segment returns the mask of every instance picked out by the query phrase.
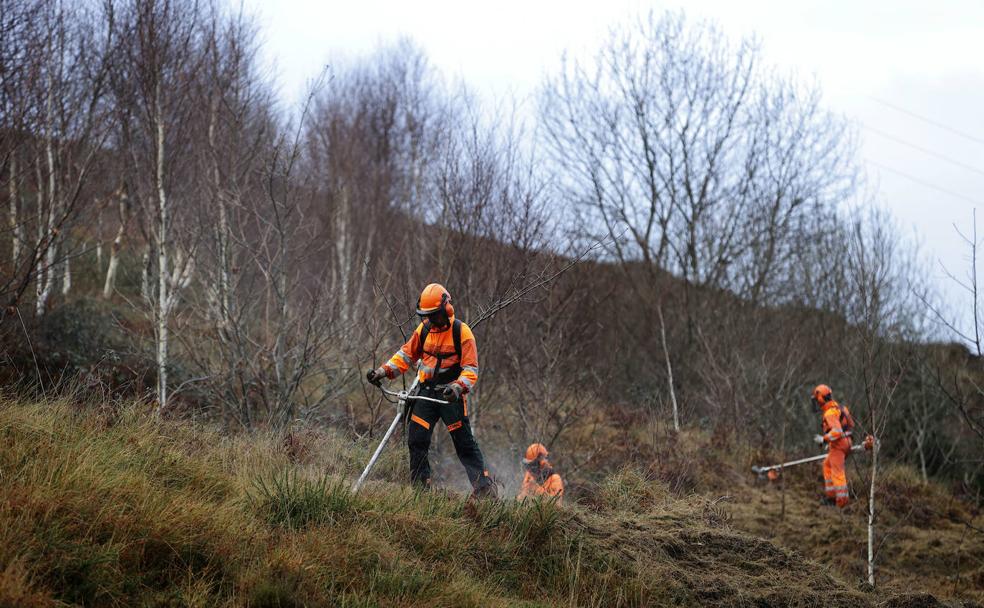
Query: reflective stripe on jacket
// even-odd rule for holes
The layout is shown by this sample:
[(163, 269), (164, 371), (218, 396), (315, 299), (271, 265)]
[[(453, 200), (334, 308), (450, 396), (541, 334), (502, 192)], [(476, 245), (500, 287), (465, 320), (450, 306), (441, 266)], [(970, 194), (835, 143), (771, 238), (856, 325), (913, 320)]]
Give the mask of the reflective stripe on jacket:
[(441, 355), (441, 370), (446, 370), (460, 364), (461, 371), (458, 377), (452, 381), (463, 387), (463, 394), (471, 391), (478, 379), (478, 363), (476, 342), (473, 333), (467, 324), (461, 322), (461, 361), (455, 351), (451, 327), (454, 322), (453, 316), (447, 329), (439, 329), (431, 327), (426, 337), (426, 343), (421, 350), (420, 337), (424, 323), (419, 324), (407, 342), (391, 358), (383, 367), (388, 377), (393, 378), (406, 372), (412, 364), (418, 363), (418, 379), (423, 383), (435, 377), (439, 372), (436, 368), (439, 359), (434, 354)]

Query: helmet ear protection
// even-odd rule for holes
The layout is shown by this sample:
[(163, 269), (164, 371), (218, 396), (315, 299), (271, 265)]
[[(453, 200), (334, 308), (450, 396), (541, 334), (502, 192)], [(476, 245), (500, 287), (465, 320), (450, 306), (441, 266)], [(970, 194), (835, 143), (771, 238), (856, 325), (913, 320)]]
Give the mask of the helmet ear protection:
[(445, 291), (442, 295), (441, 303), (441, 307), (443, 308), (446, 315), (449, 320), (454, 314), (454, 310), (451, 304), (451, 299), (449, 294)]

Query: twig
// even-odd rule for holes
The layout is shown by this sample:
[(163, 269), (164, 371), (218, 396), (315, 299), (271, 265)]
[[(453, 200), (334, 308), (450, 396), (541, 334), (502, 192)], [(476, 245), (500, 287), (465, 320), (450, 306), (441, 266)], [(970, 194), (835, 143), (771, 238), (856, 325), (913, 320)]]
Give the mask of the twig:
[(201, 376), (203, 377), (192, 378), (187, 380), (183, 382), (176, 388), (171, 391), (171, 395), (172, 397), (176, 395), (188, 385), (194, 383), (210, 379), (214, 376)]
[(485, 310), (481, 311), (477, 319), (469, 324), (473, 329), (479, 326), (483, 322), (492, 318), (499, 312), (521, 300), (524, 296), (548, 284), (582, 261), (593, 251), (603, 246), (605, 241), (599, 240), (593, 243), (587, 248), (554, 273), (538, 279), (524, 287), (518, 289), (510, 296), (493, 301)]
[(35, 366), (38, 379), (38, 385), (44, 399), (46, 402), (47, 398), (45, 394), (44, 385), (39, 365), (33, 345), (18, 306), (13, 306), (16, 312), (27, 341)]

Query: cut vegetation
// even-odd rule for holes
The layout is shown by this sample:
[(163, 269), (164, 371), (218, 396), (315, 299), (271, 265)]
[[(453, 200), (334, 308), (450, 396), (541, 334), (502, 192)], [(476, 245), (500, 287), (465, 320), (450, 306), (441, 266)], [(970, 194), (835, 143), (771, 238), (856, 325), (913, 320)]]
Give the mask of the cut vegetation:
[[(772, 516), (778, 495), (773, 488), (742, 487), (725, 499), (708, 494), (674, 495), (666, 484), (630, 469), (606, 478), (572, 506), (505, 501), (471, 502), (451, 492), (416, 493), (393, 480), (405, 475), (402, 450), (388, 449), (377, 477), (356, 497), (348, 487), (372, 446), (324, 433), (227, 435), (191, 422), (155, 421), (140, 407), (83, 407), (60, 403), (20, 403), (7, 398), (0, 406), (0, 606), (86, 605), (263, 606), (874, 606), (889, 598), (893, 605), (931, 605), (932, 597), (905, 595), (904, 581), (893, 581), (875, 595), (852, 583), (851, 574), (826, 565), (832, 556), (860, 552), (860, 515), (816, 509), (802, 483), (789, 484), (785, 522)], [(891, 559), (882, 567), (912, 576), (908, 583), (966, 599), (981, 599), (982, 536), (970, 527), (983, 525), (956, 502), (943, 512), (912, 511), (900, 524), (908, 554)], [(919, 483), (898, 471), (891, 476), (899, 497)], [(923, 517), (935, 518), (932, 535), (918, 528)], [(935, 501), (944, 500), (938, 489), (923, 490)], [(911, 568), (913, 560), (936, 567)]]

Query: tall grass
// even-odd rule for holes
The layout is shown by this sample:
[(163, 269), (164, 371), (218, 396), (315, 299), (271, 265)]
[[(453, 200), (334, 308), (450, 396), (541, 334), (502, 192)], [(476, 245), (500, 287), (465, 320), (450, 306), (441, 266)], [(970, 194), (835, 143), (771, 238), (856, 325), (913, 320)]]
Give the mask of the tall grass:
[(253, 491), (247, 493), (247, 499), (259, 515), (270, 525), (280, 526), (289, 530), (297, 530), (312, 524), (336, 523), (341, 517), (354, 513), (359, 506), (356, 496), (351, 493), (350, 485), (341, 480), (333, 479), (325, 475), (313, 480), (301, 476), (296, 469), (285, 469), (268, 478), (258, 477), (254, 480)]
[(475, 501), (441, 491), (421, 492), (386, 480), (386, 471), (353, 497), (347, 485), (371, 447), (329, 433), (315, 432), (303, 463), (285, 451), (283, 437), (270, 434), (227, 436), (210, 427), (175, 421), (155, 421), (136, 405), (91, 411), (65, 402), (20, 403), (0, 398), (0, 606), (449, 606), (625, 606), (775, 604), (870, 606), (872, 598), (849, 590), (811, 563), (789, 559), (789, 553), (722, 529), (702, 514), (702, 503), (671, 498), (665, 487), (625, 471), (603, 483), (593, 509), (547, 502)]

